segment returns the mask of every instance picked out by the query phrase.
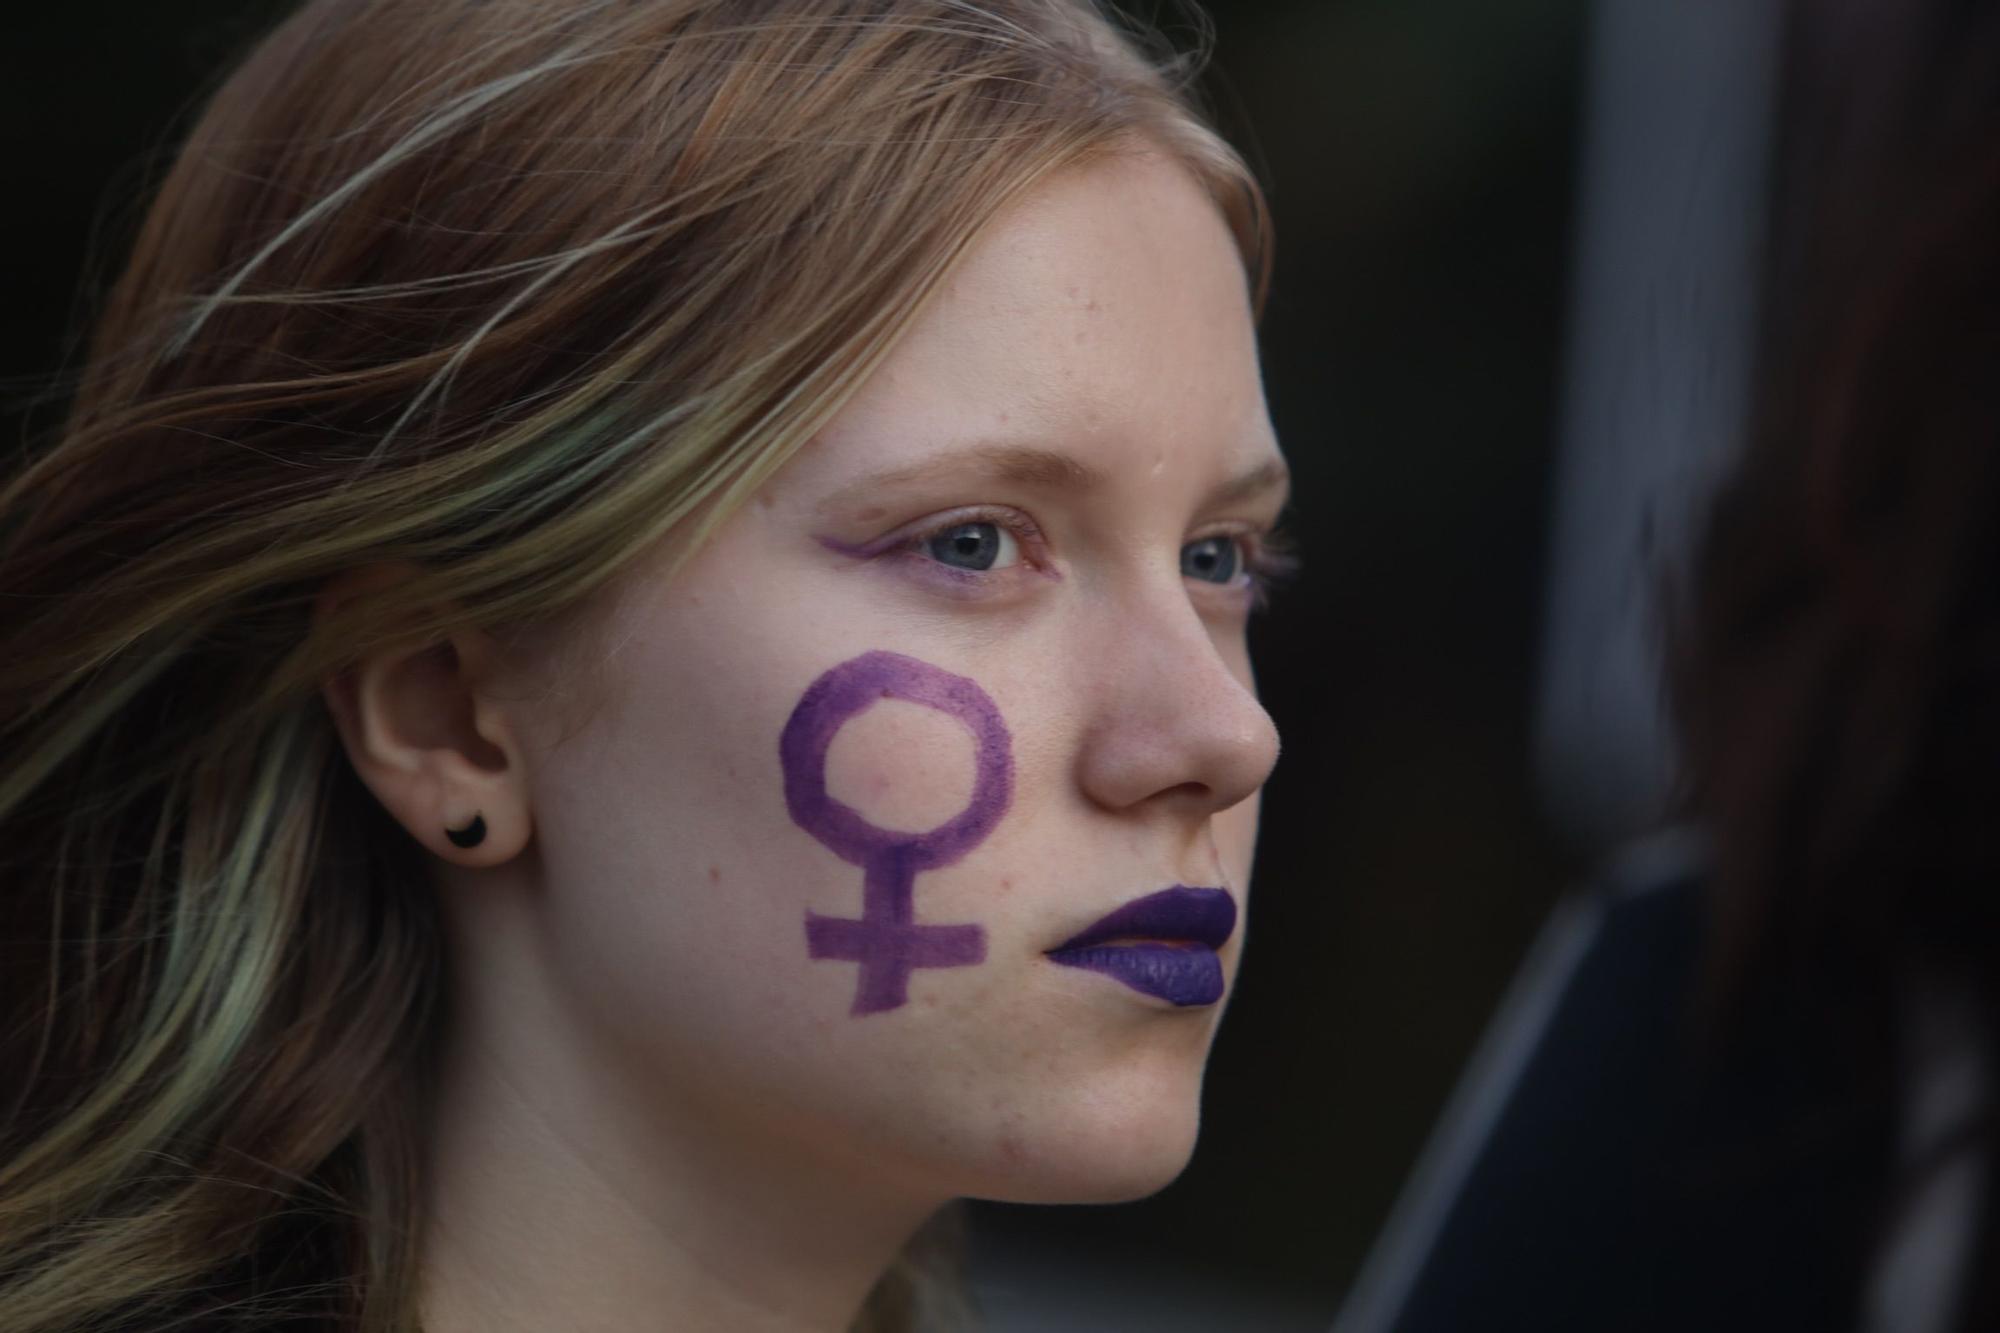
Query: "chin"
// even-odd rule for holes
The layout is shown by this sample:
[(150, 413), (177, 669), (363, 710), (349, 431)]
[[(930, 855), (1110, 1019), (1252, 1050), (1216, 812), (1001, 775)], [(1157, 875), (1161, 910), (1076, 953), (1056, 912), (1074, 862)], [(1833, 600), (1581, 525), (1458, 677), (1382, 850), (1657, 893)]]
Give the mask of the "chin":
[(1199, 1085), (1169, 1096), (1156, 1089), (1137, 1096), (1130, 1091), (1098, 1090), (1097, 1095), (1055, 1099), (1030, 1118), (1014, 1122), (995, 1137), (980, 1187), (967, 1193), (997, 1202), (1070, 1204), (1130, 1202), (1157, 1193), (1180, 1175), (1192, 1158), (1199, 1132)]

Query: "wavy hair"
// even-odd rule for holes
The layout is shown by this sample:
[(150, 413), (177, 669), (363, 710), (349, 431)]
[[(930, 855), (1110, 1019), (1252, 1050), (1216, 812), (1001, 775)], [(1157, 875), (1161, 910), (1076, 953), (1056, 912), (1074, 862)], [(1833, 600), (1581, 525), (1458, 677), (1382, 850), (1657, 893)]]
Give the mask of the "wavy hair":
[[(1212, 129), (1192, 91), (1208, 30), (1187, 51), (1082, 0), (308, 0), (247, 51), (195, 117), (99, 310), (60, 428), (22, 448), (0, 479), (0, 1324), (11, 1333), (181, 1327), (413, 1330), (423, 1160), (416, 1117), (441, 1021), (442, 938), (422, 850), (374, 801), (343, 758), (319, 685), (363, 653), (432, 642), (462, 623), (513, 634), (567, 624), (628, 561), (670, 535), (691, 549), (841, 407), (1001, 208), (1053, 171), (1139, 142), (1168, 151), (1206, 185), (1236, 234), (1256, 309), (1269, 279), (1268, 217), (1252, 173)], [(856, 1328), (910, 1328), (928, 1300), (915, 1251), (878, 1283)], [(342, 571), (381, 560), (409, 562), (417, 577), (316, 619), (315, 593)]]

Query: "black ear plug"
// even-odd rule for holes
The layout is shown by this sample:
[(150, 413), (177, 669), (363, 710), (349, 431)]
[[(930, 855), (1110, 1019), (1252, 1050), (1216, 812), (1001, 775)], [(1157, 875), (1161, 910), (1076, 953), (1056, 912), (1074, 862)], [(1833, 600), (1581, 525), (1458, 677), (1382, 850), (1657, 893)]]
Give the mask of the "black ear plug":
[(463, 848), (471, 847), (483, 841), (486, 831), (482, 815), (476, 814), (472, 823), (462, 830), (446, 829), (447, 835), (454, 845)]

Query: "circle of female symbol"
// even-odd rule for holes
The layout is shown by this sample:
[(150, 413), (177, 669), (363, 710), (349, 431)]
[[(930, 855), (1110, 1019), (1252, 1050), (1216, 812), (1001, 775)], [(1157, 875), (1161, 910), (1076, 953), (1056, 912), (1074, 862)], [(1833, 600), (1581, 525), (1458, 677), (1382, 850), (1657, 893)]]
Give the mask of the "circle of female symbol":
[[(894, 1008), (906, 1003), (908, 979), (914, 968), (972, 965), (985, 959), (985, 930), (977, 924), (921, 925), (914, 921), (913, 893), (916, 874), (956, 862), (987, 837), (1008, 808), (1012, 790), (1011, 740), (997, 706), (975, 682), (905, 655), (873, 650), (828, 669), (806, 690), (784, 727), (779, 744), (787, 806), (793, 821), (841, 858), (864, 869), (862, 914), (857, 920), (806, 912), (807, 951), (812, 958), (851, 961), (861, 964), (851, 1013), (858, 1015)], [(824, 774), (829, 747), (842, 725), (886, 698), (926, 706), (956, 718), (971, 732), (976, 747), (974, 790), (964, 810), (926, 833), (882, 829), (828, 793)]]

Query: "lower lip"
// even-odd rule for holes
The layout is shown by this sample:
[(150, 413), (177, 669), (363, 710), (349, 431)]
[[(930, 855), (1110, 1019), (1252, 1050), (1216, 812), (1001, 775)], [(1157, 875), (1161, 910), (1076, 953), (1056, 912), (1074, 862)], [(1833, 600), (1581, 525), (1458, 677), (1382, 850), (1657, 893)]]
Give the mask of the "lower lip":
[(1213, 949), (1197, 944), (1142, 943), (1125, 945), (1095, 945), (1053, 951), (1044, 955), (1057, 964), (1104, 973), (1133, 989), (1180, 1006), (1211, 1005), (1220, 999), (1225, 989), (1220, 959)]

